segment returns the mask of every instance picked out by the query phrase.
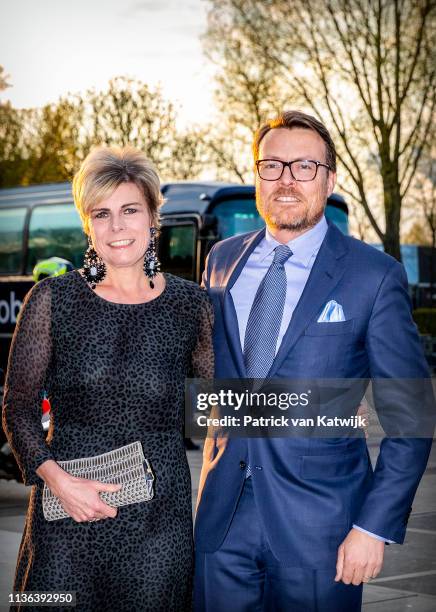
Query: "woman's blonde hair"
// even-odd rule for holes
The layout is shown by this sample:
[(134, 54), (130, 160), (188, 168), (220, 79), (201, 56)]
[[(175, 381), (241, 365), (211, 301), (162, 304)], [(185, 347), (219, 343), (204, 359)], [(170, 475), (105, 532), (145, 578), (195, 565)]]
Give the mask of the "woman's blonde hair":
[(80, 215), (85, 233), (89, 235), (89, 221), (91, 208), (110, 196), (119, 185), (126, 182), (134, 183), (140, 190), (146, 200), (151, 217), (153, 226), (159, 229), (159, 209), (163, 202), (163, 198), (160, 189), (160, 181), (156, 169), (150, 160), (140, 151), (132, 147), (125, 147), (121, 148), (100, 146), (92, 150), (82, 163), (80, 168), (74, 177), (72, 186), (74, 201)]

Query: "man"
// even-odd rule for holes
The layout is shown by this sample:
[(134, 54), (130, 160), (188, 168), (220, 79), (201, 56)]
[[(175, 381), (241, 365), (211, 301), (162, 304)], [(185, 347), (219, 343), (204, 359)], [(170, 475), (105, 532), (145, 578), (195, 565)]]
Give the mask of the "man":
[[(312, 116), (290, 110), (260, 128), (254, 140), (257, 207), (267, 226), (265, 230), (228, 239), (214, 246), (207, 261), (203, 282), (214, 303), (216, 379), (246, 378), (427, 378), (428, 372), (411, 314), (404, 269), (396, 260), (346, 235), (325, 220), (324, 207), (334, 188), (336, 176), (336, 150), (326, 127)], [(356, 438), (237, 438), (206, 440), (195, 530), (196, 548), (195, 606), (197, 612), (246, 612), (259, 611), (350, 612), (361, 609), (362, 586), (381, 571), (385, 542), (402, 543), (415, 492), (426, 465), (431, 444), (430, 438), (384, 438), (374, 474), (369, 459), (364, 436)]]

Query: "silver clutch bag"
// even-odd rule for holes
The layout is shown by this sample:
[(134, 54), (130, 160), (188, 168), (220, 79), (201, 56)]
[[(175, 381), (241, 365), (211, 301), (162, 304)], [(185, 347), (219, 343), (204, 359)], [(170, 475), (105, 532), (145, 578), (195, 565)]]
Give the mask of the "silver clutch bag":
[[(122, 488), (117, 492), (101, 492), (100, 496), (104, 502), (113, 507), (117, 507), (151, 500), (154, 495), (153, 487), (155, 478), (148, 460), (144, 456), (141, 443), (137, 441), (130, 444), (97, 456), (57, 462), (59, 466), (73, 476), (109, 483), (121, 484)], [(63, 508), (58, 498), (44, 485), (42, 502), (44, 516), (47, 521), (51, 521), (64, 518), (70, 518)]]

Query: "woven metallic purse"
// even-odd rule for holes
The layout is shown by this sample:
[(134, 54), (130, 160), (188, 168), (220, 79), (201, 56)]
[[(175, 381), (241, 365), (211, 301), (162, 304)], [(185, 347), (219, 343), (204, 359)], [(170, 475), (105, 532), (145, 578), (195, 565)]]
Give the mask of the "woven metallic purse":
[[(73, 476), (94, 480), (106, 483), (123, 484), (119, 492), (101, 492), (100, 496), (104, 502), (113, 507), (117, 507), (151, 500), (154, 494), (153, 486), (155, 478), (148, 461), (144, 456), (141, 442), (136, 442), (97, 456), (66, 461), (59, 461), (58, 465)], [(64, 518), (70, 518), (63, 508), (58, 498), (44, 484), (43, 497), (43, 513), (46, 520), (51, 521)]]

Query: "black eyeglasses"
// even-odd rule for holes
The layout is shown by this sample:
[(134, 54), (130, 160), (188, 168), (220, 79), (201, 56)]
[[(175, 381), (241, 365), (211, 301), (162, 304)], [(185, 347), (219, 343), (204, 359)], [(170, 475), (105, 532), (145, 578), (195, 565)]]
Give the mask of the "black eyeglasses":
[(289, 167), (291, 175), (294, 180), (302, 182), (311, 181), (315, 179), (319, 166), (325, 167), (330, 170), (330, 166), (321, 162), (313, 160), (297, 160), (286, 162), (273, 159), (264, 159), (256, 161), (257, 170), (260, 178), (267, 181), (275, 181), (281, 178), (285, 167)]

